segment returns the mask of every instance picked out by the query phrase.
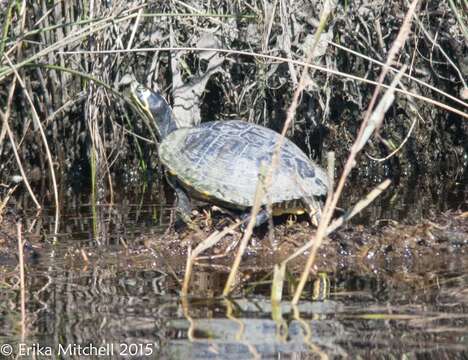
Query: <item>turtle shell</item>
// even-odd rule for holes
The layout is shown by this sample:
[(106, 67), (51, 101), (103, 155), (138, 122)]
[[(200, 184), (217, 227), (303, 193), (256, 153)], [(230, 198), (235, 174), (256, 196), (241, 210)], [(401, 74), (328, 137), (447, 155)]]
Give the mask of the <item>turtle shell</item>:
[[(192, 128), (180, 128), (170, 133), (160, 144), (159, 153), (161, 161), (180, 182), (186, 188), (195, 196), (241, 209), (253, 206), (258, 179), (263, 163), (266, 169), (271, 163), (273, 153), (280, 134), (267, 128), (242, 121), (240, 120), (207, 122)], [(281, 150), (279, 165), (273, 175), (272, 183), (262, 204), (269, 202), (273, 204), (311, 197), (326, 195), (330, 183), (326, 172), (308, 158), (296, 145), (286, 138)], [(267, 172), (262, 170), (263, 175)]]

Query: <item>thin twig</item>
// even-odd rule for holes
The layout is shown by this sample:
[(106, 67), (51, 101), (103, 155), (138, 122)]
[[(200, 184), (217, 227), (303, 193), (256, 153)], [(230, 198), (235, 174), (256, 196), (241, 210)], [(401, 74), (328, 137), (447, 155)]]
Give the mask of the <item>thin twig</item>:
[[(342, 216), (332, 222), (327, 228), (325, 232), (325, 236), (327, 236), (334, 232), (337, 228), (341, 226), (346, 222), (350, 220), (357, 214), (360, 212), (378, 197), (392, 182), (388, 179), (383, 182), (375, 187), (372, 191), (357, 203), (353, 206), (351, 210)], [(299, 248), (292, 254), (282, 261), (281, 265), (286, 265), (290, 261), (299, 256), (312, 247), (317, 243), (315, 237)]]
[[(59, 201), (58, 190), (55, 173), (52, 156), (45, 133), (38, 115), (33, 102), (29, 95), (29, 94), (23, 81), (16, 69), (13, 69), (16, 78), (20, 84), (23, 89), (24, 94), (30, 105), (33, 118), (38, 128), (42, 138), (46, 152), (47, 156), (53, 189), (54, 193), (55, 207), (55, 219), (54, 234), (58, 234), (59, 226), (60, 208)], [(7, 55), (4, 55), (9, 65), (12, 66), (11, 62)]]
[[(362, 141), (371, 119), (372, 111), (376, 102), (380, 89), (385, 77), (389, 70), (389, 66), (392, 62), (398, 51), (403, 46), (410, 31), (411, 20), (415, 11), (418, 0), (413, 1), (406, 15), (398, 35), (389, 52), (386, 63), (379, 78), (379, 84), (375, 90), (362, 123), (356, 140), (351, 148), (350, 153), (339, 181), (337, 188), (327, 203), (324, 210), (323, 215), (316, 233), (314, 245), (308, 258), (292, 301), (293, 305), (298, 303), (303, 290), (314, 262), (317, 251), (326, 232), (327, 227), (331, 220), (334, 210), (341, 195), (344, 185), (349, 174), (356, 164), (355, 159), (362, 146)], [(383, 119), (383, 114), (380, 115)]]
[(249, 221), (245, 230), (230, 272), (223, 291), (223, 296), (228, 296), (230, 293), (234, 285), (237, 273), (242, 257), (245, 252), (247, 246), (252, 234), (254, 227), (256, 223), (256, 217), (260, 210), (263, 197), (264, 197), (264, 186), (262, 177), (260, 176), (257, 183), (254, 201)]
[(140, 22), (143, 9), (140, 9), (138, 12), (137, 18), (136, 18), (130, 38), (127, 46), (127, 50), (132, 48), (134, 38)]
[(208, 249), (214, 246), (228, 234), (234, 230), (243, 223), (239, 222), (225, 228), (221, 231), (214, 231), (209, 237), (204, 240), (194, 249), (189, 248), (186, 265), (183, 284), (181, 294), (183, 296), (187, 296), (189, 288), (190, 281), (193, 265), (199, 255)]
[(21, 161), (15, 139), (8, 122), (10, 114), (11, 104), (12, 99), (16, 85), (16, 76), (11, 83), (10, 90), (7, 105), (7, 109), (4, 114), (0, 109), (0, 115), (3, 121), (3, 125), (5, 128), (9, 138), (15, 158), (17, 164), (22, 177), (22, 181), (23, 181), (31, 197), (38, 210), (42, 208), (33, 192), (28, 180)]
[[(230, 293), (241, 259), (244, 253), (256, 222), (256, 217), (260, 210), (261, 203), (264, 196), (263, 189), (270, 190), (274, 172), (279, 164), (281, 153), (281, 149), (285, 140), (286, 133), (294, 117), (296, 109), (298, 105), (299, 99), (306, 84), (308, 68), (304, 66), (296, 91), (294, 92), (291, 104), (287, 112), (287, 117), (284, 123), (281, 134), (276, 143), (271, 162), (263, 183), (260, 175), (258, 179), (254, 204), (251, 211), (250, 220), (248, 224), (241, 243), (223, 292), (223, 295), (226, 296)], [(325, 2), (321, 17), (319, 26), (314, 37), (314, 42), (309, 51), (306, 58), (305, 63), (310, 63), (313, 58), (315, 49), (320, 37), (320, 35), (329, 17), (331, 10)]]
[[(405, 72), (402, 76), (421, 85), (430, 89), (459, 104), (464, 106), (468, 106), (468, 104), (459, 99), (452, 95), (434, 86), (430, 85), (430, 84), (411, 75)], [(370, 57), (348, 48), (342, 45), (329, 41), (328, 43), (333, 46), (340, 49), (378, 65), (382, 67), (386, 65), (382, 62)], [(388, 67), (392, 72), (397, 73), (401, 70), (394, 67)], [(410, 94), (410, 92), (407, 93)]]
[[(214, 51), (222, 53), (242, 55), (267, 59), (284, 62), (290, 62), (294, 64), (313, 69), (354, 80), (388, 89), (390, 86), (351, 74), (313, 64), (309, 64), (303, 61), (289, 59), (277, 56), (255, 53), (247, 51), (232, 50), (216, 48), (204, 48), (182, 47), (159, 47), (157, 48), (136, 48), (128, 50), (113, 50), (91, 51), (86, 51), (82, 50), (78, 51), (70, 51), (58, 52), (61, 53), (70, 55), (77, 54), (116, 54), (123, 53), (146, 52), (175, 51), (194, 51), (198, 52), (209, 51)], [(397, 88), (395, 92), (411, 96), (419, 100), (421, 100), (449, 111), (468, 119), (468, 114), (448, 105), (419, 94), (405, 90)], [(449, 95), (445, 93), (441, 93), (460, 105), (468, 108), (468, 103)], [(389, 70), (391, 65), (386, 65)], [(431, 87), (422, 82), (421, 84)], [(0, 74), (0, 81), (2, 80), (2, 76)]]

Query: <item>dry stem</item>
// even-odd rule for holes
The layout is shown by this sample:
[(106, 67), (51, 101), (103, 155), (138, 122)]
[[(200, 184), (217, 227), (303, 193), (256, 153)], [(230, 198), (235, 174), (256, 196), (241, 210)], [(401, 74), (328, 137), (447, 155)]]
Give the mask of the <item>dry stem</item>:
[[(389, 66), (392, 62), (398, 51), (403, 46), (406, 39), (410, 32), (411, 20), (415, 11), (418, 0), (413, 1), (405, 17), (404, 21), (397, 38), (391, 48), (384, 68), (379, 78), (379, 84), (375, 90), (369, 105), (357, 137), (353, 145), (338, 184), (337, 188), (329, 198), (325, 207), (315, 238), (315, 242), (311, 252), (308, 258), (292, 301), (293, 305), (298, 303), (311, 269), (315, 260), (316, 253), (326, 232), (327, 227), (331, 220), (334, 210), (341, 195), (344, 185), (349, 174), (356, 163), (355, 159), (358, 153), (361, 149), (363, 145), (363, 138), (368, 127), (377, 97), (380, 91), (380, 84), (382, 84), (389, 70)], [(383, 119), (383, 114), (380, 115)]]

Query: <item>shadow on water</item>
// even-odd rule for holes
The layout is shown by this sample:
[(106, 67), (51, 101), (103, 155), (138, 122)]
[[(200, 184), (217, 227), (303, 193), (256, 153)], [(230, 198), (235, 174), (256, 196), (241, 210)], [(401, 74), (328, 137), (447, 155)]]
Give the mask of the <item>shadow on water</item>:
[[(344, 228), (327, 243), (318, 266), (330, 275), (331, 295), (324, 301), (312, 301), (310, 285), (303, 302), (293, 308), (288, 301), (275, 305), (269, 301), (270, 270), (278, 254), (262, 245), (258, 233), (245, 264), (242, 290), (233, 300), (219, 299), (232, 256), (220, 261), (206, 261), (195, 269), (192, 286), (192, 298), (183, 300), (179, 296), (188, 241), (193, 241), (193, 234), (167, 232), (171, 209), (147, 204), (135, 205), (124, 198), (113, 207), (100, 206), (94, 218), (90, 207), (71, 205), (83, 203), (80, 199), (73, 200), (63, 216), (60, 234), (53, 240), (53, 217), (46, 212), (37, 217), (29, 211), (24, 211), (24, 226), (34, 231), (28, 238), (40, 256), (26, 265), (26, 323), (22, 330), (17, 271), (12, 263), (0, 265), (0, 343), (12, 345), (19, 358), (84, 357), (88, 351), (116, 357), (186, 359), (222, 358), (227, 359), (295, 357), (302, 358), (386, 357), (390, 353), (396, 357), (419, 358), (466, 358), (468, 329), (468, 258), (466, 254), (468, 222), (460, 217), (461, 210), (466, 210), (466, 187), (449, 182), (437, 191), (447, 194), (435, 201), (437, 192), (419, 196), (428, 183), (421, 179), (408, 191), (407, 183), (396, 187), (371, 207), (353, 224)], [(304, 241), (311, 235), (309, 225), (298, 224), (294, 231), (287, 224), (278, 224), (277, 234), (286, 253), (300, 240)], [(413, 222), (413, 227), (392, 227), (372, 226), (366, 231), (361, 224), (373, 224), (383, 219), (387, 222)], [(458, 209), (458, 213), (436, 216), (425, 222), (421, 220), (432, 213), (440, 214), (446, 209)], [(8, 224), (3, 224), (4, 233), (8, 231)], [(16, 236), (12, 227), (9, 237)], [(286, 288), (286, 300), (291, 293)]]

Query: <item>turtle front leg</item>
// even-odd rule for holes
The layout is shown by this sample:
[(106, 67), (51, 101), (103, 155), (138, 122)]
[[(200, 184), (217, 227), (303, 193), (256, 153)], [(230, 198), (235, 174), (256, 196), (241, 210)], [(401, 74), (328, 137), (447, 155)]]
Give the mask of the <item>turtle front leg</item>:
[(187, 225), (192, 223), (190, 216), (192, 211), (191, 201), (186, 193), (182, 188), (178, 186), (173, 186), (176, 194), (176, 214), (179, 220), (183, 221)]
[(192, 209), (191, 202), (187, 194), (184, 189), (180, 185), (175, 178), (166, 173), (166, 177), (167, 183), (171, 186), (175, 193), (176, 197), (175, 203), (176, 217), (176, 228), (183, 224), (190, 226), (192, 223), (190, 216), (191, 216)]

